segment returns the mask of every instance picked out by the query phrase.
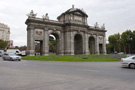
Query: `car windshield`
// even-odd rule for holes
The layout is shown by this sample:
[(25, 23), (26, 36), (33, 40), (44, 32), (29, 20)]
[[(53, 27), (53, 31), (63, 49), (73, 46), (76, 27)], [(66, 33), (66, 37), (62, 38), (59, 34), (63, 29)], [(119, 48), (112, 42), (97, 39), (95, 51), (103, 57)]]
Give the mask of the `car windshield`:
[(128, 57), (129, 57), (134, 55), (129, 55), (131, 54), (125, 56)]
[(130, 59), (134, 57), (135, 57), (135, 54), (134, 56), (132, 55), (124, 58), (130, 58)]
[(9, 56), (18, 56), (15, 54), (9, 54)]

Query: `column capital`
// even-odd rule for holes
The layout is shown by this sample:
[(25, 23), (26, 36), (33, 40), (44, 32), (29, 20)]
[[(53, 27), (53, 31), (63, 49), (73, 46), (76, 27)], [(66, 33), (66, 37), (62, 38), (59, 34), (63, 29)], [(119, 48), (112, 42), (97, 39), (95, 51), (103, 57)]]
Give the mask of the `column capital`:
[(44, 30), (47, 31), (48, 31), (48, 27), (44, 27)]
[(103, 37), (105, 38), (106, 36), (104, 33)]

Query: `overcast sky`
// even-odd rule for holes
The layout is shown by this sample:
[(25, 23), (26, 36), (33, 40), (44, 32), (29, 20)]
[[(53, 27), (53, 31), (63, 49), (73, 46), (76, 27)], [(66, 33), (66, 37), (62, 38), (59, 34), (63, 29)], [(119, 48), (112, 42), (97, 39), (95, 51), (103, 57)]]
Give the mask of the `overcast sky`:
[(88, 22), (89, 26), (93, 26), (97, 21), (101, 27), (104, 22), (107, 30), (106, 37), (107, 40), (108, 38), (108, 36), (117, 33), (121, 33), (128, 29), (133, 30), (131, 31), (135, 30), (135, 0), (0, 0), (0, 22), (3, 23), (7, 24), (10, 28), (11, 33), (10, 37), (14, 42), (14, 46), (20, 46), (27, 45), (27, 34), (25, 22), (27, 18), (26, 14), (27, 14), (32, 10), (34, 10), (34, 13), (37, 13), (37, 17), (41, 17), (40, 18), (46, 13), (48, 13), (50, 19), (52, 20), (56, 20), (57, 16), (58, 16), (62, 13), (71, 8), (74, 3), (75, 7), (75, 8), (79, 8), (82, 9), (82, 7), (87, 14), (88, 16)]

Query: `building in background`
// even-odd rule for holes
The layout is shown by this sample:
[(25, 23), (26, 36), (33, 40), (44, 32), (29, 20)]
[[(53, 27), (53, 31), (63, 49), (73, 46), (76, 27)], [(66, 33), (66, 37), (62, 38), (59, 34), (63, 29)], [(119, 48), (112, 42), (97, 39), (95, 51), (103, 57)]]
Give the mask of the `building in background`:
[(2, 23), (0, 23), (0, 39), (1, 39), (5, 41), (10, 41), (10, 28), (6, 25)]
[(10, 29), (6, 24), (0, 23), (0, 39), (1, 39), (8, 42), (8, 46), (6, 47), (11, 48), (13, 47), (13, 40), (10, 40)]

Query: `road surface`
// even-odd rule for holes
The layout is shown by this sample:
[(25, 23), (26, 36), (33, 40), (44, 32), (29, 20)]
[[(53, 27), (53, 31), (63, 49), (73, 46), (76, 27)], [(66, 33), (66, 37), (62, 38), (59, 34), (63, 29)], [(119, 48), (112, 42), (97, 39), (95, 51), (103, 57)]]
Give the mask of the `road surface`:
[(135, 69), (122, 68), (120, 62), (70, 62), (42, 61), (30, 61), (26, 60), (18, 61), (4, 61), (0, 56), (0, 90), (134, 90), (135, 80)]

